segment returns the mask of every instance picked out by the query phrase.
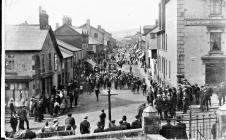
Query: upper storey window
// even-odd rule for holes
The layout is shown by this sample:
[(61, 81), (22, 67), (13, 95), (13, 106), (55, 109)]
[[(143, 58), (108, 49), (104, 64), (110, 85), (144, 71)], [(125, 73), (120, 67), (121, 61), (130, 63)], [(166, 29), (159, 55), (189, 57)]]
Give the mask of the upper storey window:
[(221, 51), (221, 32), (211, 32), (210, 35), (210, 46), (211, 44), (210, 48), (211, 46), (210, 51)]
[(222, 13), (222, 0), (210, 0), (210, 14), (213, 15), (221, 15)]

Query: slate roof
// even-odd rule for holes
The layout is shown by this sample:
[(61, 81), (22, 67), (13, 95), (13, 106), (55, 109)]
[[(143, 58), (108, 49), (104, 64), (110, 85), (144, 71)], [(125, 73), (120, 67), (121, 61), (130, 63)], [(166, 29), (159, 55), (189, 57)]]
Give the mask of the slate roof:
[(7, 25), (5, 29), (5, 50), (41, 50), (47, 35), (49, 31), (49, 29), (45, 30), (40, 30), (40, 26), (38, 25)]
[(62, 47), (68, 50), (73, 51), (80, 51), (81, 49), (75, 47), (69, 44), (58, 39), (55, 40), (57, 40), (57, 44)]
[(91, 37), (89, 37), (89, 43), (87, 44), (98, 44), (96, 45), (100, 44), (104, 44), (96, 40)]
[(73, 54), (70, 50), (69, 52), (68, 50), (64, 48), (59, 46), (59, 48), (63, 57), (64, 58), (68, 58), (73, 56)]

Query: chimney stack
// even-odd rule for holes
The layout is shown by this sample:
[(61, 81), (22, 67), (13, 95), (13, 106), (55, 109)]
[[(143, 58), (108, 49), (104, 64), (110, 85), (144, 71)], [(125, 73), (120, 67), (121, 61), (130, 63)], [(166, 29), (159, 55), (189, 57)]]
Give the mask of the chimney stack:
[(157, 27), (158, 25), (158, 19), (156, 19), (155, 24)]
[(56, 23), (56, 29), (60, 28), (59, 27), (59, 23)]
[(63, 24), (65, 24), (71, 26), (72, 26), (72, 19), (70, 17), (66, 16), (64, 16), (63, 19)]
[(41, 6), (39, 6), (39, 19), (40, 29), (43, 30), (47, 29), (49, 27), (48, 20), (49, 17), (45, 10), (44, 9), (43, 11)]
[(101, 29), (101, 25), (98, 25), (98, 29)]
[(87, 19), (86, 23), (89, 25), (90, 25), (90, 19)]

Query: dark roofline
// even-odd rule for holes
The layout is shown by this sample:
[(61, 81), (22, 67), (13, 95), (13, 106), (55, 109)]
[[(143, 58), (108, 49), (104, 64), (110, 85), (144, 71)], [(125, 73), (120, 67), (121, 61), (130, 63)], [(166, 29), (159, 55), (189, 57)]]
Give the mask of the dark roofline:
[(64, 24), (58, 28), (54, 31), (54, 33), (65, 26), (69, 27), (71, 29), (75, 32), (79, 34), (79, 35), (83, 35), (82, 34), (75, 30), (70, 26), (66, 24)]
[(54, 46), (61, 59), (63, 59), (63, 55), (62, 55), (57, 43), (54, 32), (53, 31), (50, 25), (49, 30), (50, 31), (48, 31), (52, 40)]
[(143, 34), (145, 36), (152, 31), (158, 27), (156, 24), (152, 29), (150, 29), (147, 33)]

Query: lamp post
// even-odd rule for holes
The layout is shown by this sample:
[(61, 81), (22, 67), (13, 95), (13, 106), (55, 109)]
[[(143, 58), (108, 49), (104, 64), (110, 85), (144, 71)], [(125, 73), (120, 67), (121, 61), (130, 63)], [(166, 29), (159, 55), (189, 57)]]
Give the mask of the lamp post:
[(108, 96), (108, 111), (109, 117), (109, 121), (111, 121), (111, 96), (114, 95), (119, 95), (115, 93), (111, 93), (111, 89), (109, 88), (107, 92), (107, 94), (105, 90), (102, 95), (103, 96)]

